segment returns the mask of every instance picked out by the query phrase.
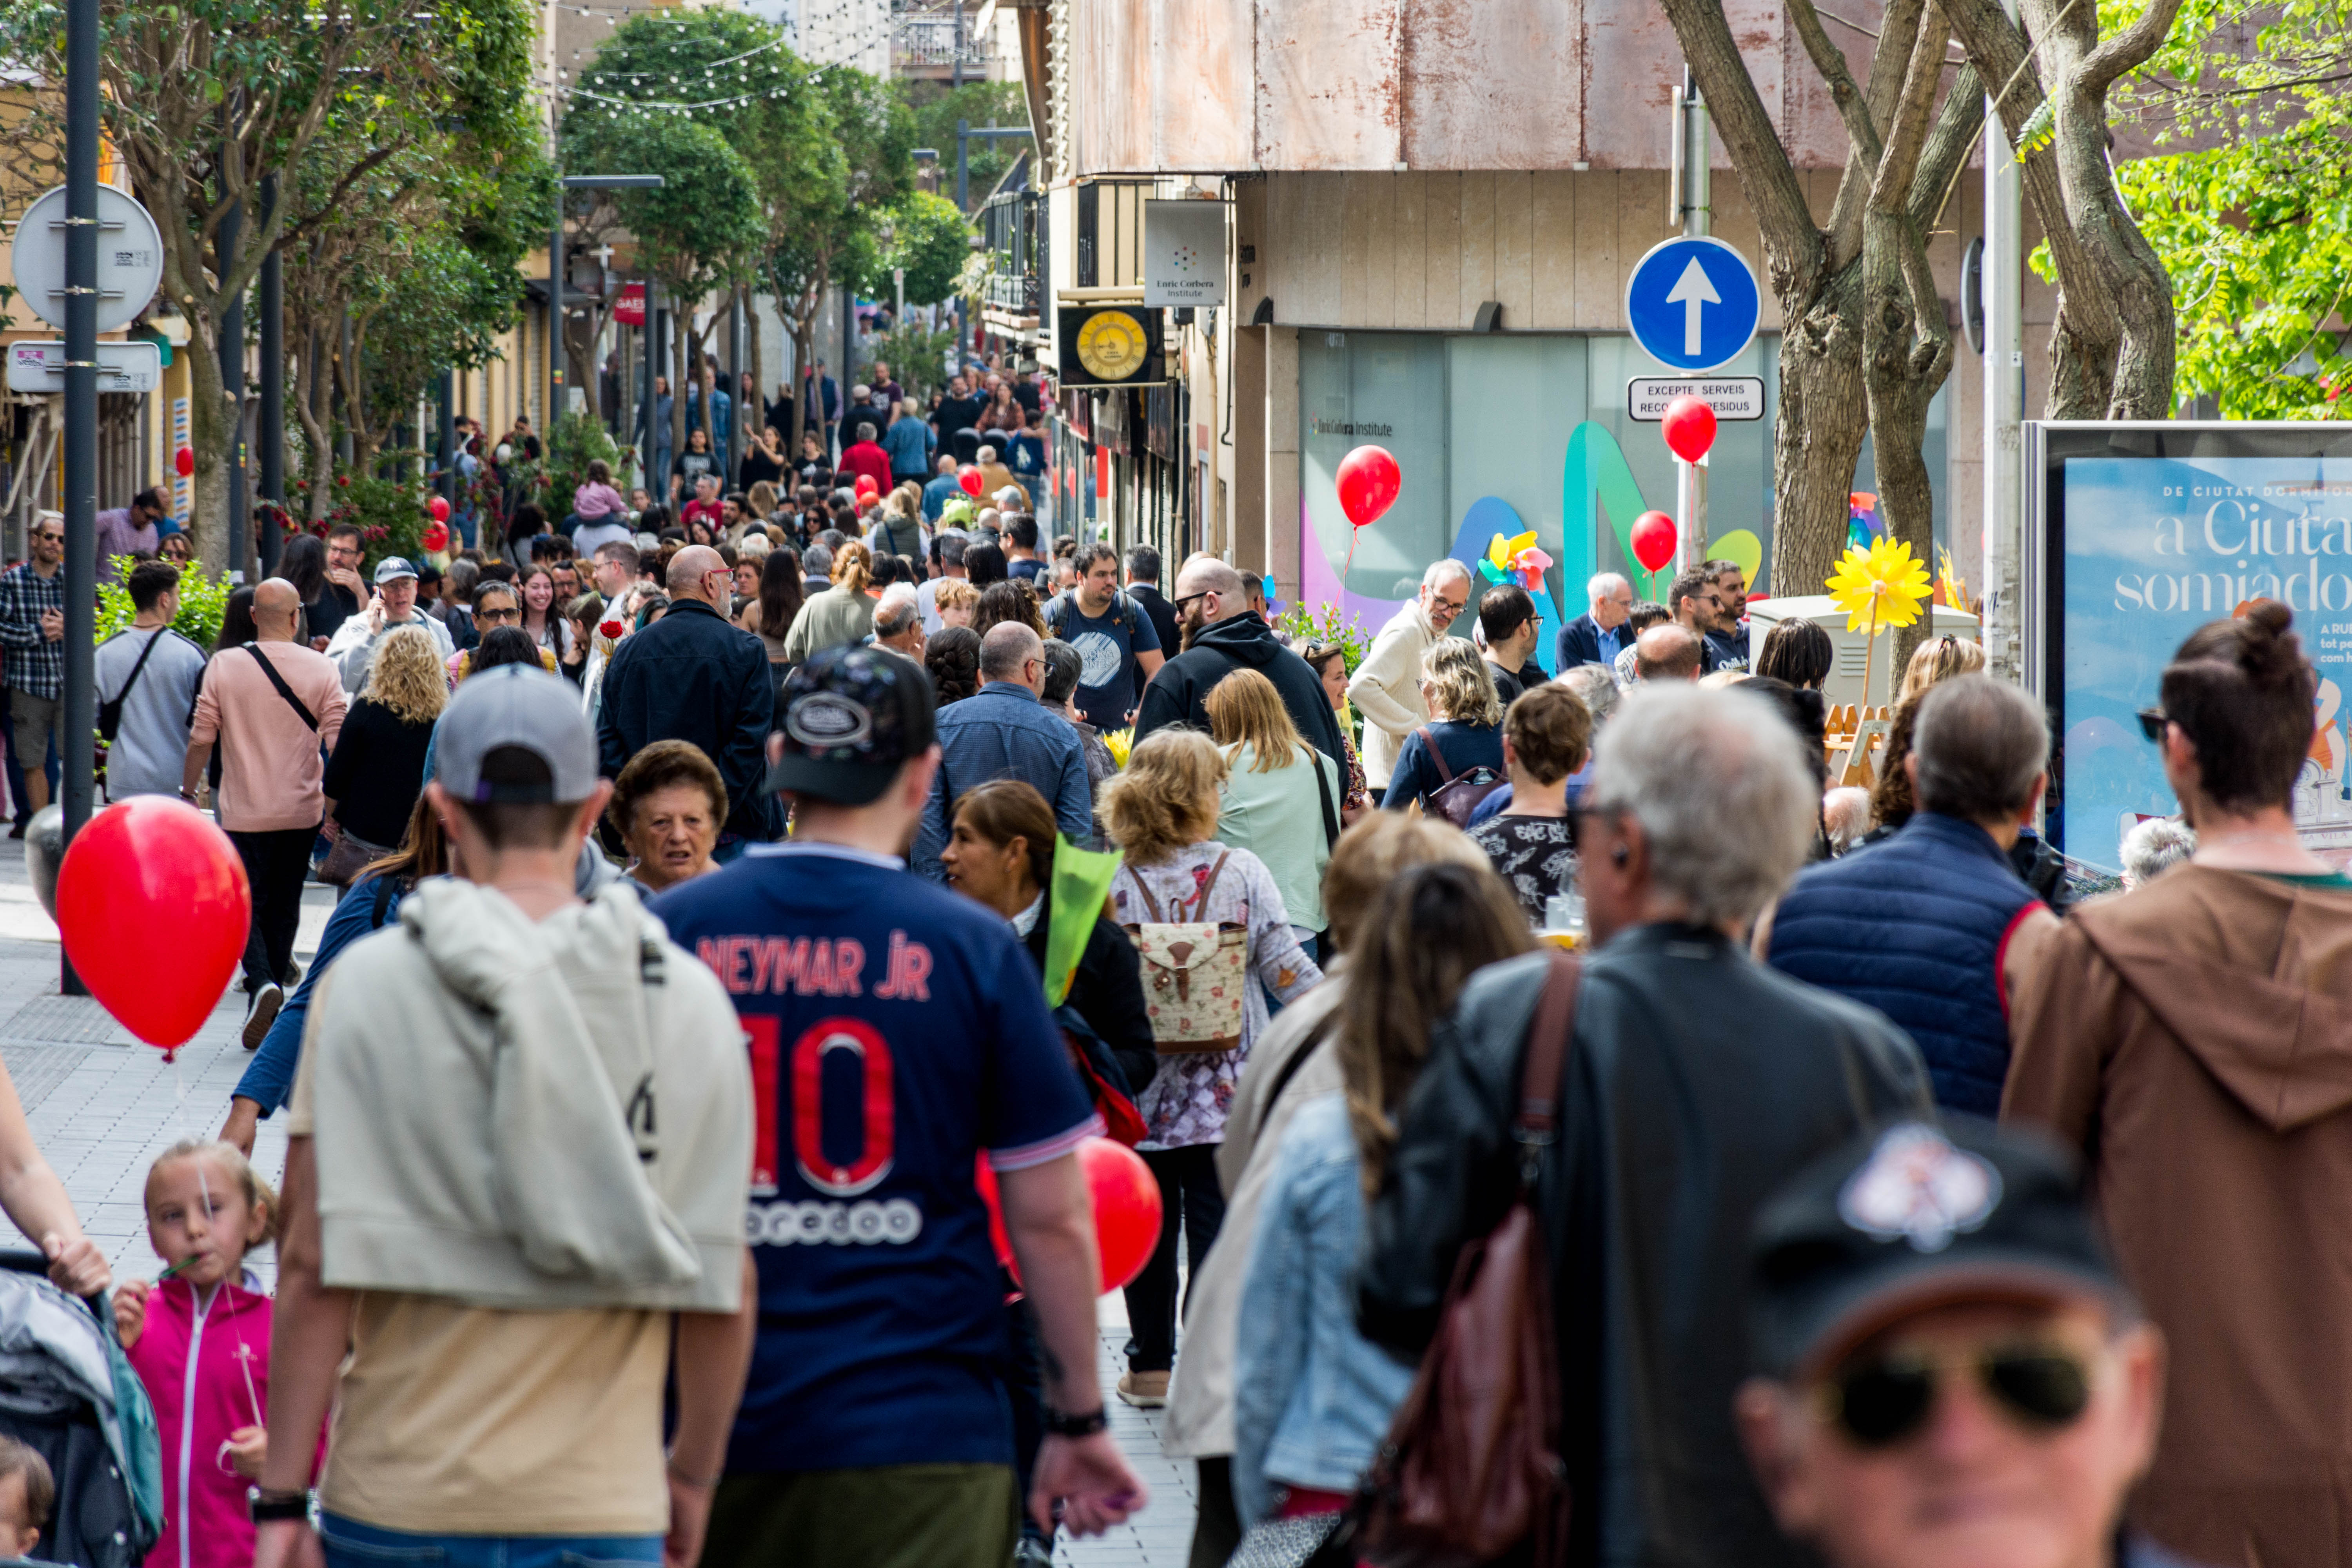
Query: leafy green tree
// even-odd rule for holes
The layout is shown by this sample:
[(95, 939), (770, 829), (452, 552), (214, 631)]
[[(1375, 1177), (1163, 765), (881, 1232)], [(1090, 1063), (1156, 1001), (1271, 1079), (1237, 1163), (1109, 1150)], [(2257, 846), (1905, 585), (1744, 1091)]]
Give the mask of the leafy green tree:
[(2342, 0), (2287, 0), (2253, 19), (2214, 0), (2187, 0), (2158, 56), (2118, 88), (2119, 108), (2148, 128), (2157, 145), (2184, 149), (2124, 163), (2117, 172), (2126, 199), (2172, 278), (2180, 335), (2173, 390), (2176, 403), (2210, 395), (2225, 417), (2256, 419), (2340, 418), (2352, 375), (2341, 331), (2352, 274), (2352, 11)]
[(887, 297), (893, 286), (892, 270), (904, 269), (906, 300), (912, 303), (928, 305), (943, 301), (953, 292), (957, 276), (971, 250), (971, 226), (949, 199), (916, 190), (904, 195), (887, 219), (887, 230), (877, 273), (865, 286), (877, 296)]
[[(937, 150), (942, 193), (952, 197), (957, 122), (964, 121), (974, 127), (1017, 127), (1030, 124), (1025, 90), (1020, 82), (971, 82), (955, 89), (930, 82), (915, 81), (899, 84), (912, 117), (916, 144)], [(1017, 138), (982, 138), (967, 142), (967, 184), (974, 205), (983, 199), (1030, 143)]]
[(743, 11), (704, 9), (638, 16), (621, 25), (582, 78), (562, 126), (564, 164), (586, 172), (654, 173), (666, 178), (662, 190), (615, 193), (610, 206), (622, 226), (636, 237), (640, 260), (678, 313), (671, 355), (671, 448), (683, 449), (690, 365), (701, 363), (704, 338), (693, 326), (693, 312), (715, 289), (732, 289), (755, 275), (769, 240), (772, 187), (797, 175), (801, 161), (823, 152), (822, 93), (775, 26)]
[[(227, 463), (236, 434), (217, 367), (225, 316), (253, 285), (263, 259), (353, 203), (373, 175), (408, 150), (424, 147), (527, 87), (536, 8), (527, 0), (439, 0), (429, 16), (404, 0), (341, 0), (325, 8), (307, 0), (100, 0), (103, 127), (162, 232), (164, 293), (190, 323), (196, 545), (214, 570), (226, 564)], [(53, 81), (64, 76), (64, 6), (56, 0), (19, 0), (0, 8), (0, 58)], [(5, 132), (15, 171), (47, 184), (62, 161), (62, 99), (43, 96)], [(299, 182), (315, 186), (316, 199), (301, 200), (291, 189)], [(265, 205), (264, 185), (275, 181), (282, 199)]]

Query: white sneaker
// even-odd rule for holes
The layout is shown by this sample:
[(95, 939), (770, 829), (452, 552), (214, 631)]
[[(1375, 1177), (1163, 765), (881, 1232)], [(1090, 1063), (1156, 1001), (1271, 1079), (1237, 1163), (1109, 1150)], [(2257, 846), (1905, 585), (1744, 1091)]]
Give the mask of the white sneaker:
[(266, 1037), (283, 1004), (284, 991), (277, 983), (266, 983), (252, 994), (242, 1035), (243, 1047), (248, 1051), (256, 1050)]

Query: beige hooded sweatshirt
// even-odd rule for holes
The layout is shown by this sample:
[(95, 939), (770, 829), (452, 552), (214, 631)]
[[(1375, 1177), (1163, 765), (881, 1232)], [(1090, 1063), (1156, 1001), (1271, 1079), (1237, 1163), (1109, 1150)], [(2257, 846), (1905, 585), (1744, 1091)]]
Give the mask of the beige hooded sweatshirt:
[(674, 943), (624, 882), (535, 922), (499, 892), (453, 879), (430, 879), (402, 901), (399, 923), (354, 944), (322, 979), (308, 1037), (325, 1281), (328, 1287), (455, 1298), (473, 1306), (509, 1309), (627, 1308), (731, 1312), (740, 1304), (743, 1217), (753, 1138), (751, 1086), (742, 1031), (730, 999), (705, 966)]

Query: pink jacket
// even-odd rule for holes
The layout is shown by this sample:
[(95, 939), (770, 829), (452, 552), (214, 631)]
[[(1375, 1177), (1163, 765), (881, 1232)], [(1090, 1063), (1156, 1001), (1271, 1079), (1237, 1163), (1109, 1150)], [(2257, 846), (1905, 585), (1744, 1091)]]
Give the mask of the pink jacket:
[(164, 1501), (164, 1533), (146, 1559), (144, 1568), (249, 1568), (256, 1537), (247, 1509), (247, 1480), (235, 1473), (222, 1449), (234, 1431), (266, 1423), (272, 1300), (256, 1290), (227, 1282), (215, 1290), (209, 1310), (199, 1316), (194, 1289), (176, 1278), (159, 1285), (148, 1298), (144, 1328), (128, 1356), (152, 1400), (160, 1431)]

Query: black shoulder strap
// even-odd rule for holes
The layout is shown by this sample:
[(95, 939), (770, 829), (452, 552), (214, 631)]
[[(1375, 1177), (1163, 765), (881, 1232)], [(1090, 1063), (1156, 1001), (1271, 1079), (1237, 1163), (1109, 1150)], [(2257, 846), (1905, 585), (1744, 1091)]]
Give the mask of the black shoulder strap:
[(142, 648), (120, 691), (110, 700), (111, 705), (119, 709), (126, 700), (138, 681), (145, 665), (159, 642), (171, 634), (172, 628), (167, 626), (158, 628)]
[(381, 930), (386, 920), (391, 900), (396, 888), (395, 879), (388, 875), (378, 875), (372, 893), (373, 900), (371, 930)]
[(1323, 770), (1324, 754), (1310, 743), (1301, 742), (1316, 779), (1328, 846), (1335, 847), (1340, 835), (1340, 828), (1332, 796), (1330, 784)]
[(271, 683), (287, 703), (290, 705), (310, 729), (316, 732), (320, 730), (320, 721), (294, 692), (267, 657), (261, 653), (257, 642), (242, 645), (261, 666)]

